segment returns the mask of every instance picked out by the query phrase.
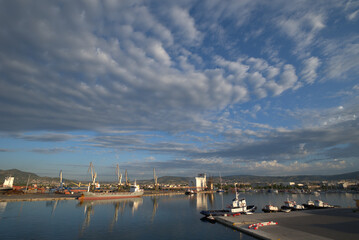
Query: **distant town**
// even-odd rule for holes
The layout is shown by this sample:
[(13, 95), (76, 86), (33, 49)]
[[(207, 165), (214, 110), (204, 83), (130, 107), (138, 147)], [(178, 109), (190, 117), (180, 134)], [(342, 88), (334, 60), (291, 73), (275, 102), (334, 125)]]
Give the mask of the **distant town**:
[[(161, 191), (182, 192), (189, 189), (196, 191), (215, 191), (219, 189), (226, 191), (230, 191), (235, 187), (241, 191), (279, 191), (297, 193), (310, 193), (318, 191), (337, 192), (348, 192), (359, 193), (359, 172), (355, 172), (339, 175), (317, 176), (297, 176), (275, 177), (251, 176), (211, 176), (205, 173), (200, 173), (196, 176), (192, 177), (176, 177), (166, 176), (157, 178), (154, 171), (154, 178), (149, 180), (143, 180), (137, 181), (138, 186), (148, 192)], [(14, 177), (13, 184), (15, 190), (25, 190), (29, 192), (47, 192), (59, 188), (60, 184), (64, 189), (69, 189), (70, 194), (72, 189), (86, 188), (91, 183), (87, 182), (57, 178), (41, 177), (33, 173), (23, 172), (16, 169), (10, 170), (0, 170), (0, 179), (4, 179), (10, 176)], [(119, 185), (125, 187), (131, 185), (133, 181), (128, 178), (126, 173), (126, 177), (118, 182), (96, 182), (96, 187), (100, 189), (111, 189)]]

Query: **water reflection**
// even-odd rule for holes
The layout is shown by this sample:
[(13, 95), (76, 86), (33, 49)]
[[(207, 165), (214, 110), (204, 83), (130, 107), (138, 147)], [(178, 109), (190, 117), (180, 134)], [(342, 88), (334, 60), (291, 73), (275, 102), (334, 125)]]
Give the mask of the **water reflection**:
[(129, 199), (125, 199), (107, 200), (85, 201), (78, 204), (77, 207), (84, 207), (84, 212), (85, 218), (83, 222), (80, 235), (89, 227), (91, 221), (91, 217), (93, 217), (95, 210), (95, 206), (98, 205), (113, 205), (114, 207), (114, 213), (111, 221), (109, 225), (109, 230), (112, 231), (114, 226), (117, 222), (118, 221), (119, 213), (122, 215), (123, 214), (125, 209), (131, 209), (132, 213), (132, 215), (138, 210), (139, 206), (143, 203), (143, 199), (141, 198), (133, 198)]
[(4, 212), (6, 208), (7, 204), (7, 202), (0, 202), (0, 214)]
[(151, 222), (153, 222), (156, 214), (157, 213), (158, 203), (158, 198), (156, 197), (152, 197), (151, 199), (153, 203), (153, 207), (151, 219)]
[[(191, 206), (196, 209), (198, 210), (207, 209), (210, 207), (214, 207), (215, 205), (215, 194), (213, 193), (199, 193), (192, 195), (188, 196), (189, 201)], [(223, 197), (222, 198), (223, 200)]]

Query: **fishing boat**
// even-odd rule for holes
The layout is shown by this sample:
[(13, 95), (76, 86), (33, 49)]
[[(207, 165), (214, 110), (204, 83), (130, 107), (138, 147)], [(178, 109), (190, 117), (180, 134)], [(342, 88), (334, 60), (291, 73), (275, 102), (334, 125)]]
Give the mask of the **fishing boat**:
[(204, 210), (200, 212), (201, 214), (207, 216), (205, 217), (222, 216), (234, 216), (242, 214), (249, 214), (253, 213), (256, 209), (256, 206), (253, 205), (247, 206), (245, 198), (241, 199), (239, 197), (239, 192), (238, 194), (236, 187), (235, 190), (236, 195), (234, 199), (232, 201), (231, 205), (227, 206), (227, 209), (219, 210)]
[(279, 211), (279, 208), (276, 206), (271, 205), (267, 205), (263, 207), (262, 211), (266, 213), (277, 212)]
[(309, 200), (307, 202), (303, 204), (304, 207), (308, 209), (314, 209), (315, 207), (314, 202), (315, 201)]
[(285, 201), (283, 206), (281, 206), (281, 209), (293, 209), (294, 205), (296, 205), (296, 202), (293, 200), (288, 200), (287, 198), (287, 201)]
[(295, 204), (292, 209), (292, 211), (296, 211), (305, 210), (305, 207), (303, 205), (299, 204)]
[(321, 200), (315, 200), (314, 204), (314, 208), (319, 209), (334, 208), (334, 206), (327, 203), (325, 203)]

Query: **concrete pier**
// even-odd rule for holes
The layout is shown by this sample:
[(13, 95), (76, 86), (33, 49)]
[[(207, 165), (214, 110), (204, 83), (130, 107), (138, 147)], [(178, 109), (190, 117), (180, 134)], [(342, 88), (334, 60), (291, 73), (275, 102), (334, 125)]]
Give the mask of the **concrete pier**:
[(38, 193), (40, 194), (26, 194), (4, 195), (0, 195), (0, 202), (6, 202), (25, 201), (45, 201), (64, 200), (74, 200), (79, 196), (81, 195), (77, 194), (68, 195), (62, 194), (44, 194)]
[[(309, 210), (286, 213), (281, 212), (275, 213), (256, 213), (252, 215), (242, 215), (234, 217), (215, 217), (218, 222), (255, 237), (259, 239), (291, 239), (295, 240), (300, 239), (315, 239), (319, 240), (330, 239), (359, 239), (359, 212), (356, 212), (354, 208), (337, 208), (333, 209), (327, 209)], [(256, 230), (247, 228), (251, 224), (268, 221), (273, 221), (278, 223), (278, 225), (266, 226), (260, 227)]]

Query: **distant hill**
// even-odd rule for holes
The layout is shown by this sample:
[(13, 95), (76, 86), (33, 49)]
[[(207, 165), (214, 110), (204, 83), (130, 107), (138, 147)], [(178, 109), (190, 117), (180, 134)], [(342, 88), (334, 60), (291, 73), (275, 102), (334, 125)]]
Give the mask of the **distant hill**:
[[(328, 181), (351, 180), (359, 180), (359, 171), (335, 175), (308, 175), (286, 176), (262, 176), (244, 175), (222, 176), (222, 181), (227, 183), (242, 182), (249, 183), (266, 182), (270, 183), (281, 182), (298, 182), (319, 181), (323, 181), (328, 180)], [(14, 184), (17, 185), (26, 185), (26, 184), (30, 175), (30, 183), (33, 184), (33, 183), (51, 185), (58, 185), (59, 181), (59, 178), (45, 177), (41, 177), (33, 173), (28, 172), (24, 172), (16, 169), (12, 169), (8, 170), (0, 170), (0, 186), (6, 177), (11, 175), (15, 177)], [(193, 177), (164, 176), (163, 176), (158, 178), (158, 183), (163, 184), (163, 183), (170, 184), (188, 184)], [(148, 180), (138, 180), (137, 182), (140, 184), (153, 184), (153, 179)], [(219, 177), (217, 176), (212, 177), (214, 183), (219, 183)], [(63, 182), (75, 182), (75, 180), (64, 179)]]
[[(45, 184), (50, 185), (59, 184), (59, 178), (45, 177), (41, 177), (36, 174), (28, 172), (21, 171), (17, 169), (3, 170), (0, 169), (0, 185), (2, 185), (5, 178), (5, 177), (12, 176), (14, 177), (14, 185), (26, 185), (29, 178), (29, 184), (35, 184), (33, 183), (40, 184)], [(69, 181), (64, 179), (64, 182)]]
[[(193, 178), (189, 177), (184, 177), (168, 176), (164, 176), (162, 177), (158, 177), (157, 182), (160, 184), (165, 184), (163, 183), (170, 184), (188, 184), (189, 180)], [(142, 180), (136, 181), (140, 184), (153, 184), (154, 180), (152, 179), (148, 180)]]
[[(357, 172), (352, 172), (343, 174), (333, 175), (307, 175), (285, 176), (260, 176), (244, 175), (228, 176), (222, 177), (223, 181), (232, 182), (247, 182), (251, 183), (258, 182), (267, 182), (271, 183), (278, 182), (296, 182), (319, 181), (324, 181), (328, 180), (328, 181), (351, 180), (359, 180), (359, 171), (355, 171)], [(219, 179), (215, 178), (215, 181)]]

